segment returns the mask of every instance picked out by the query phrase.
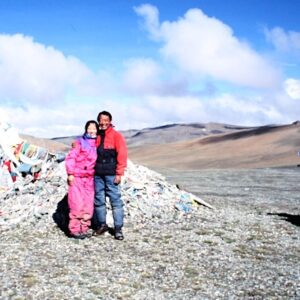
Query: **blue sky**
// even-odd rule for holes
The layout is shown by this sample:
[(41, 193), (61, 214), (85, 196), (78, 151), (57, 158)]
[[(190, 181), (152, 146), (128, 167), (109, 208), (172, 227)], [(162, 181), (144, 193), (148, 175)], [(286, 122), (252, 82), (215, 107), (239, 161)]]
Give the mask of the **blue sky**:
[(15, 1), (2, 0), (0, 4), (0, 120), (7, 121), (17, 127), (20, 132), (45, 137), (63, 136), (81, 133), (85, 122), (96, 117), (100, 110), (109, 110), (113, 115), (114, 123), (118, 129), (135, 129), (171, 123), (206, 122), (218, 122), (243, 125), (285, 124), (299, 119), (300, 107), (300, 22), (297, 18), (300, 12), (300, 1), (296, 0), (250, 0), (246, 1), (230, 0), (132, 1), (119, 0)]

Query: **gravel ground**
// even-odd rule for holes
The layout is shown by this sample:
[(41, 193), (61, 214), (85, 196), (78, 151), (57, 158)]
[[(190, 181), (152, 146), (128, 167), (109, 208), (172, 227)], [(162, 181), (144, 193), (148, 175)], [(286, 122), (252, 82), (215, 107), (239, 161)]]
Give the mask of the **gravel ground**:
[(41, 218), (39, 222), (19, 224), (12, 229), (1, 232), (0, 239), (1, 246), (0, 263), (0, 299), (173, 299), (300, 299), (300, 233), (299, 229), (300, 207), (300, 169), (284, 169), (242, 170), (208, 170), (181, 172), (173, 170), (160, 170), (169, 181), (197, 195), (214, 206), (214, 210), (199, 205), (195, 206), (193, 212), (185, 215), (178, 211), (144, 222), (127, 222), (124, 229), (125, 241), (116, 241), (110, 234), (79, 241), (68, 238), (56, 225), (50, 216)]

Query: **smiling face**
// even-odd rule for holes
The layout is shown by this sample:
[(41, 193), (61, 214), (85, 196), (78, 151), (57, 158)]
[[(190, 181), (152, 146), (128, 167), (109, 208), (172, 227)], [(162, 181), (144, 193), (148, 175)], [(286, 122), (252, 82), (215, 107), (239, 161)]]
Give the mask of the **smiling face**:
[(99, 123), (99, 127), (101, 130), (105, 130), (111, 126), (111, 121), (109, 117), (110, 116), (104, 115), (101, 114), (99, 117), (98, 121)]
[(87, 131), (87, 134), (94, 138), (97, 136), (97, 127), (95, 123), (91, 123), (88, 127), (86, 133)]

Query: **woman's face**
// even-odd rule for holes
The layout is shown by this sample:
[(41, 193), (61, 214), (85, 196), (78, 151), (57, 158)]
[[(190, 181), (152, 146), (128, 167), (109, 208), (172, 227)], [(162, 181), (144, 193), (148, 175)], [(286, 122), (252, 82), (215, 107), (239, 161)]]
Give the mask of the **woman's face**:
[(92, 123), (88, 126), (87, 130), (87, 134), (88, 134), (92, 137), (96, 137), (97, 135), (97, 129), (96, 124)]

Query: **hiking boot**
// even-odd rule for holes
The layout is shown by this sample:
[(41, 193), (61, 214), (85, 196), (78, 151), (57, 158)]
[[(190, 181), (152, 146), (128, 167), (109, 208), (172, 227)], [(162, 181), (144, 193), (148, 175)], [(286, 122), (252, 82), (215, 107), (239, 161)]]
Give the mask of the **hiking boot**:
[(102, 225), (97, 229), (94, 231), (93, 235), (96, 236), (101, 235), (108, 231), (109, 229), (107, 225), (108, 224), (104, 224)]
[(71, 237), (75, 239), (81, 239), (81, 240), (86, 238), (87, 237), (86, 234), (82, 233), (74, 233), (76, 234), (71, 234)]
[(124, 238), (124, 236), (122, 232), (121, 228), (115, 228), (115, 232), (114, 235), (115, 239), (119, 240), (123, 240)]
[(85, 238), (91, 238), (92, 237), (92, 233), (88, 232), (81, 233), (83, 234), (81, 235), (85, 236)]

